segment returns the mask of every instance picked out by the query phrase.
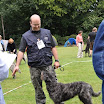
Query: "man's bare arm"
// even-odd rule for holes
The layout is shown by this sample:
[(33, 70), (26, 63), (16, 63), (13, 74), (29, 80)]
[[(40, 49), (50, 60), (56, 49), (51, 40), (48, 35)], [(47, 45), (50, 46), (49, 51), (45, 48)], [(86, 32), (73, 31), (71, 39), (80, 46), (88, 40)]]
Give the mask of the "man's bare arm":
[(52, 51), (55, 61), (56, 59), (57, 61), (56, 60), (54, 64), (55, 68), (58, 68), (59, 67), (58, 56), (57, 50), (55, 46), (54, 48), (53, 46)]
[(19, 51), (17, 57), (16, 67), (15, 67), (13, 71), (12, 76), (16, 75), (15, 74), (19, 69), (19, 65), (23, 57), (24, 53), (24, 52)]

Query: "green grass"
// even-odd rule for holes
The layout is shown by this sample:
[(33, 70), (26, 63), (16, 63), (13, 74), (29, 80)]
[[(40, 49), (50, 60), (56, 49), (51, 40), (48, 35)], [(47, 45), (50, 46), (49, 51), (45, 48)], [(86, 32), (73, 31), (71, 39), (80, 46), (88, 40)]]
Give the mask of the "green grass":
[[(81, 59), (76, 58), (78, 49), (76, 48), (78, 47), (57, 47), (59, 60), (61, 65), (66, 65), (64, 64), (69, 63), (68, 65), (64, 66), (64, 71), (60, 71), (59, 69), (56, 69), (57, 79), (58, 77), (58, 82), (67, 83), (69, 83), (77, 81), (84, 81), (90, 84), (93, 88), (95, 92), (101, 91), (102, 82), (96, 75), (93, 68), (92, 61), (88, 62), (82, 62), (80, 61), (85, 61), (92, 60), (92, 58), (91, 57), (87, 57), (79, 58)], [(9, 77), (1, 83), (3, 91), (3, 93), (9, 92), (8, 91), (25, 84), (25, 83), (29, 83), (30, 84), (25, 85), (18, 89), (8, 93), (5, 95), (4, 96), (6, 104), (36, 104), (35, 101), (35, 94), (34, 89), (32, 83), (30, 83), (28, 82), (30, 81), (30, 74), (28, 66), (25, 62), (22, 61), (20, 68), (22, 72), (21, 74), (17, 73), (16, 75), (16, 79), (13, 79), (11, 75), (12, 74), (10, 70), (9, 75)], [(65, 102), (65, 104), (83, 104), (79, 99), (77, 96)], [(45, 82), (43, 82), (43, 89), (45, 93), (46, 97), (46, 104), (54, 104), (52, 100), (50, 99), (47, 91), (46, 88)], [(100, 97), (92, 97), (92, 100), (93, 104), (101, 104), (102, 102), (102, 95), (98, 96)], [(73, 63), (70, 63), (71, 62)]]

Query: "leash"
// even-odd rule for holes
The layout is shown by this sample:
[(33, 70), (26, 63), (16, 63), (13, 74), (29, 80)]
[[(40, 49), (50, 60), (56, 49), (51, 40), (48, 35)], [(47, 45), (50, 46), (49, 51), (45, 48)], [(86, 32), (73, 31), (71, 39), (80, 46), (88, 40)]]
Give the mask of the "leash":
[(58, 68), (55, 68), (55, 66), (52, 67), (55, 69), (60, 69), (60, 71), (64, 71), (64, 67), (60, 65), (59, 66)]
[(59, 67), (60, 71), (64, 71), (64, 67), (63, 67), (60, 65)]
[(88, 60), (84, 61), (75, 61), (67, 63), (61, 66), (60, 64), (58, 68), (55, 68), (55, 66), (52, 67), (55, 69), (60, 69), (60, 71), (64, 71), (64, 66), (65, 66), (74, 62), (77, 62), (75, 63), (80, 62), (91, 62), (93, 60)]

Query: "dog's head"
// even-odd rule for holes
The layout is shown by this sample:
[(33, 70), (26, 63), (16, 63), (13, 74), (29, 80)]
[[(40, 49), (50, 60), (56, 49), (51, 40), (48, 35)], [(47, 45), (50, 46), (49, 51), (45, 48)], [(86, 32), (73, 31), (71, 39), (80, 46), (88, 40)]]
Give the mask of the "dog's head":
[(48, 73), (46, 71), (42, 71), (41, 74), (41, 80), (44, 80), (45, 81), (49, 79)]
[(53, 82), (54, 80), (53, 76), (54, 77), (53, 75), (52, 77), (52, 74), (46, 71), (42, 71), (41, 74), (41, 80), (43, 80), (47, 82)]
[(41, 80), (44, 80), (43, 70), (41, 73)]

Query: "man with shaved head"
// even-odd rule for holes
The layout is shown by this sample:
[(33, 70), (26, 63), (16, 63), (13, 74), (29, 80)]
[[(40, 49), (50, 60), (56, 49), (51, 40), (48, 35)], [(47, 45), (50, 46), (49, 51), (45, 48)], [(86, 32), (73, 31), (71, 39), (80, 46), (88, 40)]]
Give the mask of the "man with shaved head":
[(35, 89), (35, 92), (36, 104), (46, 104), (46, 98), (42, 88), (41, 71), (46, 71), (52, 75), (56, 80), (55, 73), (55, 72), (53, 68), (52, 67), (52, 56), (54, 56), (55, 61), (54, 65), (56, 69), (57, 68), (59, 67), (59, 62), (56, 47), (55, 49), (55, 44), (52, 37), (50, 30), (42, 28), (41, 27), (41, 19), (39, 15), (35, 14), (30, 17), (30, 26), (31, 26), (30, 30), (29, 30), (22, 35), (22, 37), (21, 41), (18, 55), (17, 60), (16, 66), (14, 70), (12, 75), (14, 75), (19, 69), (19, 65), (22, 59), (26, 48), (27, 48), (28, 66), (29, 64), (30, 69), (30, 73), (32, 82)]
[(39, 31), (41, 26), (41, 21), (40, 16), (35, 14), (36, 15), (32, 15), (30, 18), (30, 24), (32, 28), (33, 31)]

